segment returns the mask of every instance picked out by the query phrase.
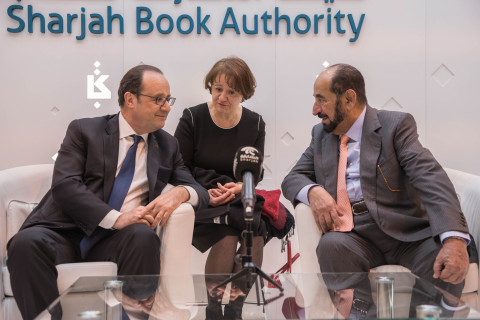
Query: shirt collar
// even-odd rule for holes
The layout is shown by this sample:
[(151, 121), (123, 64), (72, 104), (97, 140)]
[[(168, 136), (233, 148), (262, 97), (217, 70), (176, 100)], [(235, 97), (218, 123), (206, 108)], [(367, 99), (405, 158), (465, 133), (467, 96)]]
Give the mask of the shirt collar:
[[(131, 127), (126, 120), (121, 112), (119, 114), (119, 138), (120, 140), (127, 137), (132, 135), (136, 135), (136, 132)], [(146, 133), (141, 135), (146, 146), (148, 139), (148, 133)]]
[(361, 142), (362, 130), (366, 112), (366, 108), (365, 106), (362, 112), (351, 127), (350, 128), (345, 134), (352, 140), (356, 142)]

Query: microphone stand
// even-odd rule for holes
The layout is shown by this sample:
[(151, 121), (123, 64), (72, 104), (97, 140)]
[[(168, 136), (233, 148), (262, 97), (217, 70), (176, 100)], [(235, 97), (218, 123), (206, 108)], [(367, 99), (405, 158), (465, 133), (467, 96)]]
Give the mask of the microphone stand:
[[(253, 263), (252, 256), (253, 234), (252, 228), (253, 216), (253, 205), (244, 206), (244, 217), (246, 224), (246, 229), (242, 233), (245, 239), (246, 252), (247, 253), (241, 256), (242, 270), (233, 275), (229, 278), (223, 281), (213, 288), (213, 292), (215, 292), (221, 287), (239, 278), (246, 277), (246, 283), (247, 293), (253, 285), (254, 278), (255, 280), (256, 293), (257, 301), (257, 305), (260, 305), (258, 281), (257, 274), (262, 280), (264, 279), (276, 287), (283, 293), (284, 289), (257, 266)], [(265, 298), (262, 292), (263, 301), (265, 305)]]

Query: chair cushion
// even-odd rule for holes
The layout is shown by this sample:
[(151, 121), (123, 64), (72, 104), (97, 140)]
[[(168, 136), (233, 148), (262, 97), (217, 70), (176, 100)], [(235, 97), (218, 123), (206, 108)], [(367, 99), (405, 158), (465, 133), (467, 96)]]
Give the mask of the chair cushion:
[[(117, 267), (115, 263), (111, 262), (85, 262), (83, 263), (74, 263), (57, 265), (58, 275), (58, 280), (57, 280), (59, 291), (60, 292), (64, 291), (80, 277), (93, 275), (98, 276), (115, 276), (117, 273)], [(27, 217), (37, 204), (38, 203), (28, 203), (16, 200), (12, 200), (8, 206), (6, 214), (7, 241), (16, 234)], [(14, 296), (11, 288), (9, 271), (6, 265), (4, 264), (2, 271), (4, 290), (6, 296)]]
[[(465, 281), (465, 285), (462, 294), (466, 294), (476, 292), (478, 291), (478, 263), (470, 263), (468, 272)], [(382, 265), (371, 270), (378, 272), (383, 272), (387, 273), (392, 272), (411, 272), (408, 268), (398, 265)]]
[[(116, 276), (117, 272), (117, 266), (114, 262), (86, 262), (62, 264), (56, 266), (58, 274), (57, 284), (60, 292), (62, 292), (75, 282), (78, 278), (86, 276)], [(5, 296), (14, 296), (11, 287), (9, 271), (7, 267), (3, 265), (2, 272)]]
[(25, 220), (37, 204), (38, 203), (28, 203), (16, 200), (12, 200), (9, 204), (7, 209), (6, 216), (7, 221), (6, 225), (7, 239), (7, 244), (11, 237), (16, 234)]

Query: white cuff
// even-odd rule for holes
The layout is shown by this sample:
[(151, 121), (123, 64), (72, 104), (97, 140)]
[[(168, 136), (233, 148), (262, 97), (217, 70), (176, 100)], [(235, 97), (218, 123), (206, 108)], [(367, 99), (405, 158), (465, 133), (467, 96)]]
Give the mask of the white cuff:
[(470, 244), (470, 237), (468, 233), (466, 233), (455, 231), (450, 231), (442, 233), (441, 232), (440, 237), (441, 242), (443, 245), (444, 240), (450, 237), (460, 237), (464, 239), (466, 241), (467, 245)]
[(185, 201), (190, 204), (195, 208), (198, 206), (199, 198), (198, 200), (198, 195), (194, 188), (190, 186), (182, 186), (186, 188), (190, 195), (189, 200)]
[(118, 211), (112, 209), (103, 219), (99, 224), (100, 227), (107, 229), (111, 229), (115, 223), (118, 218), (122, 213)]
[(296, 199), (309, 206), (310, 204), (308, 198), (308, 193), (311, 188), (315, 186), (320, 186), (317, 184), (309, 184), (302, 188), (298, 193), (296, 197)]
[[(198, 199), (198, 195), (194, 188), (193, 188), (189, 186), (181, 185), (177, 185), (180, 187), (184, 187), (189, 193), (189, 199), (185, 202), (191, 204), (195, 209), (198, 205), (199, 200)], [(172, 184), (167, 184), (162, 191), (162, 194), (170, 190), (176, 186), (170, 185)]]

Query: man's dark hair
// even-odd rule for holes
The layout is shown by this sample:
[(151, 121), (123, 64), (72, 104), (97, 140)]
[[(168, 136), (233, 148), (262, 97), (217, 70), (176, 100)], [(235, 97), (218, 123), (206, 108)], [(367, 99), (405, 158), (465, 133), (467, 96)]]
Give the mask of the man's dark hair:
[(118, 91), (118, 102), (120, 107), (124, 107), (123, 106), (125, 102), (124, 95), (127, 92), (129, 92), (136, 95), (140, 93), (143, 89), (143, 75), (145, 71), (152, 71), (157, 72), (163, 75), (163, 72), (159, 69), (155, 67), (150, 65), (146, 65), (142, 64), (134, 67), (129, 70), (123, 77), (120, 83)]
[(347, 64), (334, 64), (336, 65), (329, 66), (328, 69), (335, 68), (330, 87), (330, 91), (332, 91), (338, 97), (342, 94), (349, 89), (351, 89), (355, 91), (357, 95), (357, 101), (362, 104), (366, 104), (367, 102), (366, 94), (365, 89), (365, 82), (363, 77), (359, 70), (352, 66)]

